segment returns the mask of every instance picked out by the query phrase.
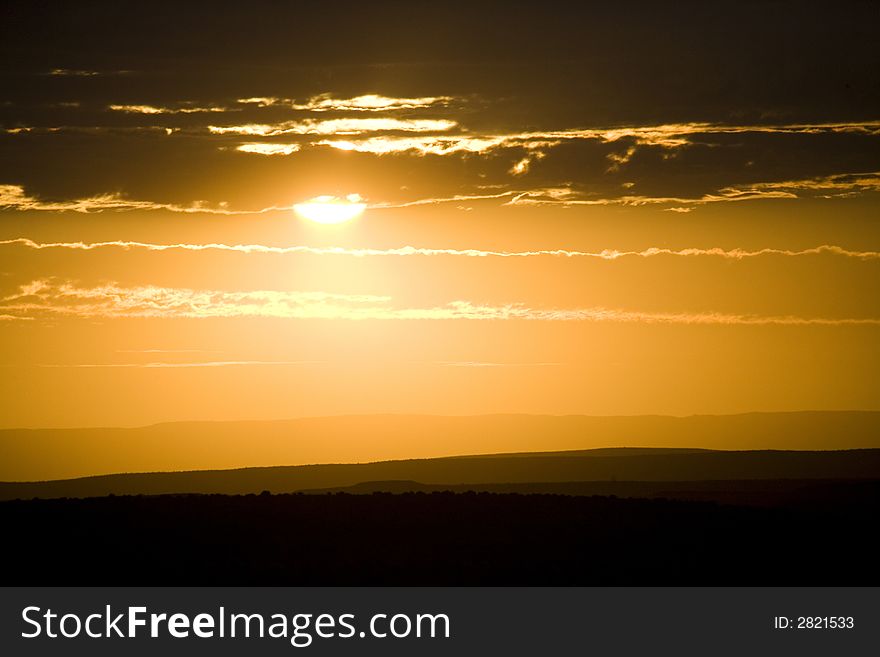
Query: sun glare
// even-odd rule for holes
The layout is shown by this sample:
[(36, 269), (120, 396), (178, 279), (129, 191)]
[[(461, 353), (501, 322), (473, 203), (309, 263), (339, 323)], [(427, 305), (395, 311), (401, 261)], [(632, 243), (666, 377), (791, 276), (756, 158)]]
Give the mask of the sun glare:
[(358, 194), (351, 194), (343, 198), (327, 195), (314, 198), (306, 202), (294, 205), (294, 209), (298, 215), (308, 220), (322, 224), (337, 224), (347, 222), (361, 215), (367, 206)]

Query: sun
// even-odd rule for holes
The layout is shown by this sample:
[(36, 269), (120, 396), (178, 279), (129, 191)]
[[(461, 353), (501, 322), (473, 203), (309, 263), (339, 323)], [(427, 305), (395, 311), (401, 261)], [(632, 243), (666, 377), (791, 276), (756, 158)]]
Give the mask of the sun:
[(367, 207), (360, 195), (350, 194), (343, 198), (327, 195), (316, 197), (308, 201), (293, 205), (296, 213), (307, 220), (322, 224), (340, 224), (351, 220), (361, 215)]

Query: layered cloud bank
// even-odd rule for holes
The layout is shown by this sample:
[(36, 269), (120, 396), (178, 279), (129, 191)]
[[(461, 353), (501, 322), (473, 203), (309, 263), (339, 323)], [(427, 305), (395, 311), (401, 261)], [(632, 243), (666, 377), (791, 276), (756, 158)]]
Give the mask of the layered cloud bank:
[[(813, 198), (848, 198), (876, 193), (880, 188), (876, 150), (880, 134), (880, 119), (828, 120), (694, 121), (585, 125), (558, 118), (537, 129), (506, 98), (474, 95), (393, 95), (374, 92), (347, 96), (329, 91), (301, 98), (267, 95), (214, 97), (200, 99), (120, 101), (96, 106), (67, 98), (52, 105), (54, 121), (0, 120), (0, 129), (12, 148), (41, 149), (70, 158), (73, 151), (52, 146), (87, 135), (89, 147), (120, 149), (118, 161), (123, 172), (129, 165), (129, 148), (146, 149), (141, 158), (163, 160), (156, 165), (190, 169), (197, 159), (214, 158), (225, 167), (248, 169), (250, 158), (277, 160), (279, 170), (308, 175), (314, 158), (334, 158), (350, 170), (370, 173), (385, 169), (390, 180), (400, 171), (396, 162), (405, 161), (408, 170), (434, 179), (449, 195), (413, 190), (407, 185), (386, 186), (381, 194), (371, 194), (374, 207), (397, 207), (459, 199), (487, 198), (487, 188), (512, 205), (605, 206), (656, 206), (662, 210), (684, 213), (710, 203), (750, 200)], [(105, 194), (79, 196), (44, 194), (39, 180), (22, 179), (0, 163), (0, 208), (75, 211), (159, 209), (177, 212), (228, 212), (221, 197), (193, 203), (143, 199), (113, 182)], [(280, 194), (261, 208), (235, 208), (242, 214), (287, 207), (291, 201)], [(53, 77), (90, 78), (101, 76), (60, 69)], [(21, 117), (46, 113), (23, 107)], [(465, 169), (450, 177), (449, 165)]]
[[(429, 197), (400, 202), (377, 201), (369, 204), (369, 208), (381, 210), (440, 204), (500, 200), (508, 207), (535, 205), (568, 207), (613, 206), (658, 206), (667, 211), (686, 212), (703, 205), (746, 201), (791, 200), (813, 198), (849, 198), (880, 192), (880, 172), (839, 174), (819, 178), (753, 183), (737, 187), (726, 187), (695, 197), (628, 194), (605, 196), (572, 186), (520, 189), (484, 194), (461, 194), (443, 197)], [(149, 211), (156, 210), (187, 214), (252, 215), (291, 210), (294, 205), (274, 205), (257, 208), (232, 208), (227, 201), (200, 200), (185, 204), (129, 198), (119, 193), (56, 201), (44, 200), (29, 194), (22, 185), (0, 185), (0, 210), (56, 212)], [(297, 144), (269, 144), (250, 142), (236, 147), (243, 152), (269, 155), (299, 151)]]

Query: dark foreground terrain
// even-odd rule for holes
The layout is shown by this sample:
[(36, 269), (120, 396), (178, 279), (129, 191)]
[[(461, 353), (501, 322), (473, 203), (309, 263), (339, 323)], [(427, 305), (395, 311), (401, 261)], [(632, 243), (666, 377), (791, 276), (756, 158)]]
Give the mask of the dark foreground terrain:
[(880, 583), (873, 532), (880, 509), (880, 481), (856, 481), (829, 483), (825, 494), (789, 495), (770, 505), (750, 506), (698, 501), (567, 495), (472, 492), (338, 493), (310, 494), (113, 496), (82, 499), (15, 500), (0, 503), (0, 525), (4, 529), (2, 584), (155, 585), (359, 585), (867, 585)]

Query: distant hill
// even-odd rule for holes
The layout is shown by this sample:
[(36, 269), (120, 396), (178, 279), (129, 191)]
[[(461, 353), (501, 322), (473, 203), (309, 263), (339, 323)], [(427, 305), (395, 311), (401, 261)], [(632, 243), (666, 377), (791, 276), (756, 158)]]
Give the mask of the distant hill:
[[(504, 484), (510, 492), (517, 485), (544, 485), (577, 482), (603, 482), (603, 486), (588, 494), (611, 494), (635, 492), (635, 496), (653, 496), (671, 487), (649, 486), (648, 495), (640, 489), (618, 485), (624, 482), (684, 482), (780, 480), (861, 480), (880, 479), (880, 449), (829, 451), (724, 451), (667, 449), (618, 449), (530, 454), (494, 455), (391, 461), (363, 464), (335, 464), (167, 473), (120, 474), (56, 481), (29, 483), (0, 483), (0, 499), (43, 497), (80, 497), (127, 494), (208, 493), (238, 494), (257, 493), (265, 490), (275, 493), (350, 487), (367, 482), (409, 482), (402, 488), (434, 485), (469, 489), (490, 484)], [(691, 482), (685, 489), (695, 490)]]
[[(396, 415), (342, 416), (281, 421), (169, 423), (140, 428), (0, 430), (0, 481), (36, 481), (130, 472), (163, 472), (324, 463), (355, 463), (477, 454), (527, 452), (532, 461), (537, 458), (536, 452), (628, 447), (745, 450), (807, 450), (880, 448), (880, 412), (802, 412), (794, 413), (757, 413), (723, 416), (664, 417), (660, 416), (618, 417), (502, 415), (460, 417)], [(339, 479), (339, 483), (325, 483), (318, 478), (314, 486), (346, 485), (364, 480)], [(368, 479), (413, 478), (406, 473), (372, 476)], [(592, 476), (624, 476), (610, 470)], [(642, 472), (650, 476), (655, 467), (646, 465)], [(454, 478), (443, 483), (462, 481)]]

